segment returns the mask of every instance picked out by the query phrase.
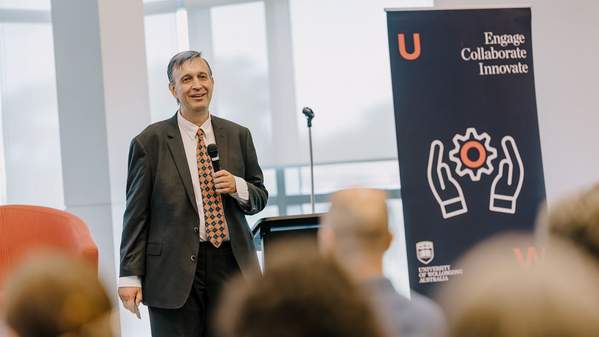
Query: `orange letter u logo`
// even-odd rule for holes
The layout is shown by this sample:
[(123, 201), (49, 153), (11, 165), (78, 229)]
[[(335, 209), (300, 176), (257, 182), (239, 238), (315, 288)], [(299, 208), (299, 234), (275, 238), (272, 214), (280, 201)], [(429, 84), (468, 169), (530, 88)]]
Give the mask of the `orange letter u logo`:
[(420, 34), (415, 32), (413, 35), (413, 43), (414, 49), (411, 53), (406, 50), (405, 34), (399, 32), (398, 36), (399, 50), (400, 55), (406, 60), (411, 61), (418, 59), (421, 53), (421, 49)]

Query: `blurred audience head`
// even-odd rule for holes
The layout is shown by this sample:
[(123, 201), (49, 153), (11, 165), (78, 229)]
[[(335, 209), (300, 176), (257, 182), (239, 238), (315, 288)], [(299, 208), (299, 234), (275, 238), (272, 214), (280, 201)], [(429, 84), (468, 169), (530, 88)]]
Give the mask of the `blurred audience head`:
[(388, 226), (388, 215), (385, 192), (381, 190), (364, 188), (351, 188), (334, 193), (331, 199), (331, 205), (328, 213), (324, 215), (318, 237), (320, 249), (326, 254), (331, 254), (340, 258), (341, 263), (348, 264), (349, 269), (357, 271), (361, 270), (364, 264), (382, 268), (382, 256), (389, 247), (393, 237)]
[(514, 242), (522, 242), (522, 237), (509, 235), (486, 241), (480, 244), (468, 253), (465, 258), (457, 263), (465, 273), (442, 289), (440, 299), (447, 311), (451, 337), (540, 337), (555, 336), (584, 337), (599, 336), (599, 301), (596, 272), (588, 260), (569, 244), (555, 242), (551, 249), (551, 254), (546, 254), (543, 259), (527, 266), (518, 263), (514, 257)]
[(32, 257), (26, 261), (9, 276), (4, 292), (2, 316), (7, 326), (19, 337), (113, 337), (113, 330), (111, 317), (112, 307), (109, 297), (98, 279), (96, 272), (84, 262), (74, 258), (56, 254)]
[(273, 247), (266, 257), (266, 270), (261, 278), (236, 278), (225, 289), (222, 303), (218, 311), (217, 324), (221, 337), (375, 337), (380, 336), (380, 330), (364, 297), (352, 280), (332, 258), (319, 255), (315, 243), (287, 241), (277, 247)]
[(570, 242), (595, 258), (599, 261), (599, 183), (591, 188), (562, 200), (554, 205), (548, 211), (546, 207), (541, 211), (537, 225), (537, 234), (542, 241), (550, 241), (555, 238), (566, 240)]

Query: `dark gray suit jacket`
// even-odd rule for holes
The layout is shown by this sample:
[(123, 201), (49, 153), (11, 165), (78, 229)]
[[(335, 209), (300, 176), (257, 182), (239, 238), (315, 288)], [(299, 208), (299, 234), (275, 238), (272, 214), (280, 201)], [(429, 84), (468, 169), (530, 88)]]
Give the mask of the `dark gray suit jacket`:
[[(199, 248), (199, 230), (200, 222), (190, 174), (180, 133), (176, 114), (172, 118), (151, 125), (132, 140), (129, 153), (126, 205), (121, 244), (120, 276), (139, 276), (142, 281), (143, 298), (145, 305), (162, 308), (179, 308), (184, 304), (191, 289), (195, 274)], [(219, 153), (221, 168), (247, 181), (249, 193), (249, 204), (244, 208), (230, 195), (223, 195), (223, 204), (234, 255), (243, 273), (249, 275), (255, 275), (259, 268), (254, 245), (244, 214), (254, 214), (262, 210), (266, 205), (268, 194), (263, 184), (263, 175), (258, 161), (249, 129), (212, 115), (212, 124)]]

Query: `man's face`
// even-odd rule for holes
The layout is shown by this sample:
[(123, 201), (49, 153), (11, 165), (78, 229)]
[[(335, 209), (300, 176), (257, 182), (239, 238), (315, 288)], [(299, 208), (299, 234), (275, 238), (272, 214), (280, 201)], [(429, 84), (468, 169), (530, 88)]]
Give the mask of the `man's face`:
[(199, 57), (185, 62), (180, 67), (173, 69), (173, 77), (174, 83), (169, 84), (169, 88), (173, 96), (179, 100), (182, 109), (188, 112), (203, 113), (207, 112), (210, 104), (213, 91), (214, 82), (205, 61)]

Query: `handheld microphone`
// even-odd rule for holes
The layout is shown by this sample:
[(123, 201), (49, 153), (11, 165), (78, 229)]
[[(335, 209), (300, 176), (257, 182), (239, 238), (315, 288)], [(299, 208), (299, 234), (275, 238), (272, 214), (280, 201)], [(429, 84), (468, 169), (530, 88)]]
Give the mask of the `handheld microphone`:
[(308, 125), (308, 127), (311, 127), (312, 125), (312, 120), (314, 117), (315, 116), (313, 111), (312, 109), (308, 107), (304, 107), (302, 110), (302, 113), (306, 116)]
[(214, 172), (218, 172), (220, 169), (220, 162), (217, 145), (215, 144), (209, 144), (207, 147), (207, 151), (209, 156), (211, 159)]

